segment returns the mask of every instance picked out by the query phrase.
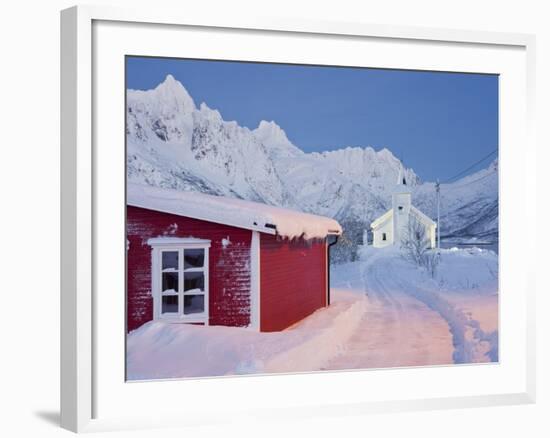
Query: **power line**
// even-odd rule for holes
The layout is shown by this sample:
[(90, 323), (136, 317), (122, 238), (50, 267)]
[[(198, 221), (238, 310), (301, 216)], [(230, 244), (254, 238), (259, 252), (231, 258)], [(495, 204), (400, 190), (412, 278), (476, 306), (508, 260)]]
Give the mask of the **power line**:
[(472, 181), (467, 182), (457, 186), (453, 186), (453, 189), (462, 187), (467, 186), (469, 185), (485, 179), (490, 177), (495, 173), (494, 171), (484, 176), (479, 178)]
[(497, 148), (488, 154), (465, 169), (452, 177), (441, 182), (443, 183), (448, 183), (463, 175), (490, 157), (498, 151), (498, 148)]
[[(440, 207), (441, 209), (440, 186), (441, 183), (438, 179), (435, 185), (436, 192), (437, 206), (437, 248), (440, 249), (440, 231), (441, 227), (440, 220)], [(446, 179), (443, 183), (448, 183), (453, 180), (463, 175), (470, 170), (484, 161), (498, 151), (498, 148), (497, 148), (474, 163), (462, 171), (450, 178)], [(466, 186), (483, 180), (493, 175), (496, 172), (490, 172), (490, 173), (474, 180), (454, 187), (452, 188), (458, 188)]]

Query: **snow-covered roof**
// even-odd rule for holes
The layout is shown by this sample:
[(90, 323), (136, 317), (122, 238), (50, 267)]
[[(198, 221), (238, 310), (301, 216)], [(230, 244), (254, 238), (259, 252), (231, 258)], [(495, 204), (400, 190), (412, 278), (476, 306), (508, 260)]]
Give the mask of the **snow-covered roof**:
[[(413, 206), (411, 206), (411, 212), (415, 217), (426, 225), (431, 226), (431, 225), (436, 226), (438, 225), (429, 217)], [(373, 229), (377, 228), (393, 217), (393, 209), (394, 208), (390, 209), (370, 224), (371, 228)]]
[(393, 208), (392, 208), (385, 213), (370, 224), (371, 228), (376, 228), (381, 225), (392, 217), (393, 213)]
[(323, 238), (330, 234), (337, 235), (342, 234), (342, 228), (336, 220), (329, 218), (260, 203), (225, 197), (209, 195), (197, 192), (179, 191), (137, 184), (129, 183), (127, 189), (127, 204), (133, 206), (237, 227), (254, 230), (269, 234), (276, 234), (289, 239), (300, 237), (307, 239), (318, 238)]
[(417, 218), (423, 222), (427, 225), (432, 225), (437, 226), (436, 222), (416, 208), (417, 207), (411, 206), (411, 213), (412, 213), (417, 216)]

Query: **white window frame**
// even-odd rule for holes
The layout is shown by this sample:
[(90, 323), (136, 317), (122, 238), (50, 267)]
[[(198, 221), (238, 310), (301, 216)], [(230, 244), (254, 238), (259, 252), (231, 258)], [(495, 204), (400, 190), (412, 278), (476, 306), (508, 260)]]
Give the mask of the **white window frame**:
[[(211, 241), (206, 239), (188, 238), (161, 237), (149, 239), (148, 242), (152, 249), (151, 281), (153, 300), (153, 310), (154, 320), (172, 322), (209, 324), (209, 249), (211, 245)], [(178, 313), (162, 313), (162, 253), (167, 252), (175, 252), (178, 252)], [(185, 272), (204, 272), (204, 291), (201, 293), (186, 293), (184, 290), (184, 280)], [(184, 297), (187, 295), (204, 295), (204, 313), (186, 315), (183, 313), (184, 305)], [(184, 269), (184, 252), (188, 249), (204, 249), (204, 264), (202, 268), (194, 268)]]

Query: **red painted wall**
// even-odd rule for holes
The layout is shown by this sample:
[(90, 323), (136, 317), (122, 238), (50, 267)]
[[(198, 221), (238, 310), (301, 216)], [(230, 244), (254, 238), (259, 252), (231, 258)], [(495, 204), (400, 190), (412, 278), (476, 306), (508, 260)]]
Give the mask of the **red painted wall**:
[[(251, 231), (233, 227), (135, 207), (127, 206), (127, 237), (130, 245), (127, 254), (127, 330), (132, 331), (153, 318), (153, 301), (151, 289), (151, 247), (146, 243), (149, 238), (163, 236), (204, 238), (212, 240), (209, 255), (209, 305), (211, 325), (246, 326), (250, 321), (250, 257)], [(222, 245), (221, 240), (228, 237), (231, 242), (225, 249)]]
[(286, 328), (307, 316), (316, 310), (327, 305), (327, 280), (326, 276), (327, 260), (327, 245), (325, 240), (318, 241), (284, 240), (271, 235), (261, 234), (260, 239), (260, 311), (261, 315), (260, 320), (261, 331), (278, 331)]

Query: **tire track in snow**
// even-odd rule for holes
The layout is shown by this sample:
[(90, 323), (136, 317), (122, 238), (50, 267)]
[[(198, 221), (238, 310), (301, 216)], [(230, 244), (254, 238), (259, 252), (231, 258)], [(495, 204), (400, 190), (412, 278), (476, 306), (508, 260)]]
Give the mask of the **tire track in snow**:
[[(415, 336), (424, 338), (424, 334), (429, 334), (432, 328), (430, 319), (435, 315), (426, 312), (427, 308), (437, 313), (423, 302), (411, 297), (401, 283), (397, 281), (399, 277), (393, 271), (390, 266), (385, 266), (384, 269), (380, 269), (380, 260), (382, 260), (382, 266), (384, 266), (382, 257), (375, 256), (371, 260), (366, 269), (370, 275), (365, 276), (365, 288), (376, 295), (383, 297), (385, 303), (397, 311), (398, 317), (397, 317), (402, 348), (406, 348), (410, 333), (406, 332), (418, 330), (419, 325), (420, 329)], [(426, 342), (425, 338), (423, 345), (418, 345), (418, 348), (422, 347), (423, 351), (429, 356), (432, 349), (430, 344), (431, 340), (429, 336)], [(421, 320), (426, 319), (425, 324), (420, 324), (412, 325), (403, 322), (411, 319), (411, 314)], [(434, 361), (434, 364), (439, 362)]]
[[(370, 272), (374, 273), (375, 282), (370, 282), (367, 289), (378, 294), (382, 293), (387, 298), (390, 291), (399, 291), (412, 297), (439, 314), (448, 324), (452, 337), (454, 351), (453, 356), (453, 363), (468, 363), (484, 361), (485, 357), (492, 361), (498, 360), (498, 332), (485, 333), (480, 327), (480, 323), (467, 315), (460, 309), (443, 298), (440, 293), (436, 291), (418, 287), (410, 282), (408, 282), (395, 271), (396, 259), (377, 255), (369, 258), (367, 262)], [(381, 271), (385, 275), (379, 275)], [(489, 346), (484, 348), (484, 344)]]
[(344, 347), (340, 355), (333, 359), (325, 369), (351, 369), (448, 364), (452, 363), (452, 339), (447, 325), (438, 314), (423, 304), (403, 293), (396, 295), (396, 290), (386, 286), (380, 277), (385, 273), (380, 272), (375, 263), (359, 263), (354, 266), (354, 272), (349, 272), (350, 277), (357, 279), (360, 283), (354, 282), (354, 290), (367, 294), (368, 302), (365, 314), (355, 333)]

